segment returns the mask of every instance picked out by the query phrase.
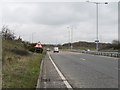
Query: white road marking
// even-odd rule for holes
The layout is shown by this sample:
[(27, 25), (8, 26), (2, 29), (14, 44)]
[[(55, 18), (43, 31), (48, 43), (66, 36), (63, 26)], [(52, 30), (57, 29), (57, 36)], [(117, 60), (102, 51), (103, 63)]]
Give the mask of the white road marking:
[(58, 68), (52, 59), (49, 53), (48, 54), (48, 55), (53, 65), (61, 78), (64, 83), (68, 89), (73, 90), (73, 88), (72, 87), (63, 75)]
[(69, 52), (67, 53), (76, 54), (82, 54), (84, 53), (74, 52)]
[(81, 58), (79, 59), (84, 60), (85, 60), (87, 59)]

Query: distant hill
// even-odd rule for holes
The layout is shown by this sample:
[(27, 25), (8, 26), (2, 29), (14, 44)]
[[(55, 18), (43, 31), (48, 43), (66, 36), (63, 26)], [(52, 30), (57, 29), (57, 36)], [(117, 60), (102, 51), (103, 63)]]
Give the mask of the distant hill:
[[(96, 43), (92, 42), (80, 41), (78, 42), (76, 42), (72, 43), (73, 49), (79, 49), (83, 50), (88, 49), (95, 50), (96, 46)], [(101, 50), (106, 49), (110, 49), (112, 45), (111, 43), (99, 43), (99, 49)], [(64, 48), (70, 48), (70, 43), (66, 43), (61, 46)]]
[[(77, 49), (86, 50), (86, 49), (95, 50), (96, 48), (96, 43), (92, 42), (80, 41), (72, 43), (73, 49)], [(47, 44), (43, 44), (43, 47), (46, 48), (51, 48), (51, 49), (55, 46), (57, 46), (61, 49), (70, 49), (70, 43), (64, 43), (63, 45), (57, 44), (59, 45)], [(99, 50), (112, 50), (112, 44), (110, 43), (99, 43)]]

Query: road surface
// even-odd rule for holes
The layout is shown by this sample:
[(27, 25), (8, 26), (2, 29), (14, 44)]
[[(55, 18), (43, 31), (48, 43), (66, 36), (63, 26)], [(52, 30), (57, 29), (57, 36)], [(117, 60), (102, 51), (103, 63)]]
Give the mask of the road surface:
[(60, 51), (62, 52), (58, 53), (49, 52), (49, 54), (52, 59), (56, 65), (62, 73), (73, 88), (118, 88), (118, 59), (110, 57), (100, 56), (87, 54), (83, 54), (71, 52), (64, 52)]

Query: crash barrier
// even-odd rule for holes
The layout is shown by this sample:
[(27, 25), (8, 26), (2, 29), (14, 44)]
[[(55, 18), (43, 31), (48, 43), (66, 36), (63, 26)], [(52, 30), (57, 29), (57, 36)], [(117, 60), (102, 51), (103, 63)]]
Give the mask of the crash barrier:
[(72, 52), (76, 52), (89, 54), (98, 55), (104, 56), (115, 57), (120, 57), (120, 52), (107, 52), (95, 51), (89, 51), (77, 50), (71, 50)]

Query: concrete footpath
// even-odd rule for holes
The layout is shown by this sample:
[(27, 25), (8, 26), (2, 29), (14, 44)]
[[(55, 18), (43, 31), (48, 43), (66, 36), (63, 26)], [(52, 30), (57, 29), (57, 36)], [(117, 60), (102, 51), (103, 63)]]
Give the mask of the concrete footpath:
[(37, 85), (37, 90), (41, 90), (41, 88), (60, 88), (64, 89), (62, 88), (67, 89), (65, 85), (60, 77), (58, 73), (54, 67), (51, 61), (50, 60), (48, 55), (46, 53), (45, 59), (44, 57), (42, 64), (43, 62), (41, 69), (42, 67), (42, 70), (38, 80), (38, 84), (40, 85)]

